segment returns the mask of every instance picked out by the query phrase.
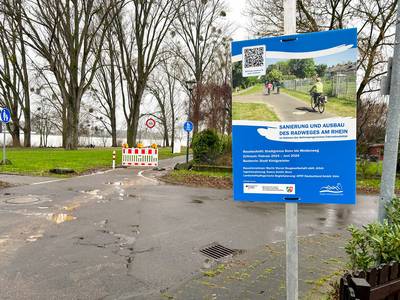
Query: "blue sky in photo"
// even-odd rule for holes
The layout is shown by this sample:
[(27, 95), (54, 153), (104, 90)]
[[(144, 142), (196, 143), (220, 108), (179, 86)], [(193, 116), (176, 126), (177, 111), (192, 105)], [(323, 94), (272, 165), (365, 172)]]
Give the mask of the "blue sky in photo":
[[(341, 53), (325, 56), (314, 58), (315, 63), (318, 64), (325, 64), (329, 66), (327, 67), (333, 66), (339, 64), (350, 62), (355, 62), (357, 61), (358, 49), (356, 48), (352, 48), (348, 50)], [(288, 59), (267, 59), (267, 63), (268, 65), (272, 65), (280, 61), (285, 61)]]

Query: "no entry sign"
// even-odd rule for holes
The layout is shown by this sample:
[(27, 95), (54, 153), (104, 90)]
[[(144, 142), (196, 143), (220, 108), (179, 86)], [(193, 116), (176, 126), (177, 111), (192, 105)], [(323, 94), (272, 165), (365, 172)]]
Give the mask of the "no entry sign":
[(156, 121), (152, 118), (150, 118), (146, 120), (146, 126), (151, 129), (155, 127), (156, 123)]

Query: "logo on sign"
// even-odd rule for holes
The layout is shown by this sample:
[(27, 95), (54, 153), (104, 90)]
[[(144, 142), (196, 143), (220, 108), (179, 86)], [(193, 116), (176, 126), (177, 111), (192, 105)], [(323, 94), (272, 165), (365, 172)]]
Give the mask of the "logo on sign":
[(292, 186), (287, 186), (286, 189), (287, 194), (288, 193), (292, 193), (294, 191), (294, 187)]
[(336, 186), (332, 186), (328, 185), (328, 186), (321, 187), (320, 192), (321, 195), (342, 195), (343, 193), (343, 188), (341, 184), (339, 182)]

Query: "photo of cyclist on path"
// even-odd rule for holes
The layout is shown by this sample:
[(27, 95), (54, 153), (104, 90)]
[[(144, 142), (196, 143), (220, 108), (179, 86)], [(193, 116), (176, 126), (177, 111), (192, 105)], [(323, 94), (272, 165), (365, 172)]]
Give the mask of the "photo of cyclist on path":
[(316, 81), (310, 90), (309, 92), (313, 97), (315, 105), (320, 97), (323, 95), (324, 90), (324, 86), (322, 82), (321, 78), (317, 77), (316, 80)]
[(241, 76), (241, 61), (234, 64), (233, 68), (236, 78), (234, 87), (245, 88), (243, 92), (233, 93), (233, 120), (248, 120), (273, 121), (277, 119), (281, 121), (297, 121), (314, 120), (342, 116), (355, 118), (356, 114), (356, 51), (348, 50), (346, 52), (321, 58), (288, 59), (282, 58), (270, 60), (264, 75), (251, 78)]

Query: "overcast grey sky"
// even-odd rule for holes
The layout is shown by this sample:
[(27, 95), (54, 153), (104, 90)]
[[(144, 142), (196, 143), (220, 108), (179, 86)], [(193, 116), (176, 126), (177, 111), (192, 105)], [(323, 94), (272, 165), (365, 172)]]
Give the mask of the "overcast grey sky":
[(236, 40), (241, 40), (246, 39), (249, 37), (248, 36), (246, 28), (247, 23), (247, 19), (243, 14), (247, 0), (227, 0), (228, 12), (227, 16), (230, 20), (234, 26), (234, 30), (233, 39)]

